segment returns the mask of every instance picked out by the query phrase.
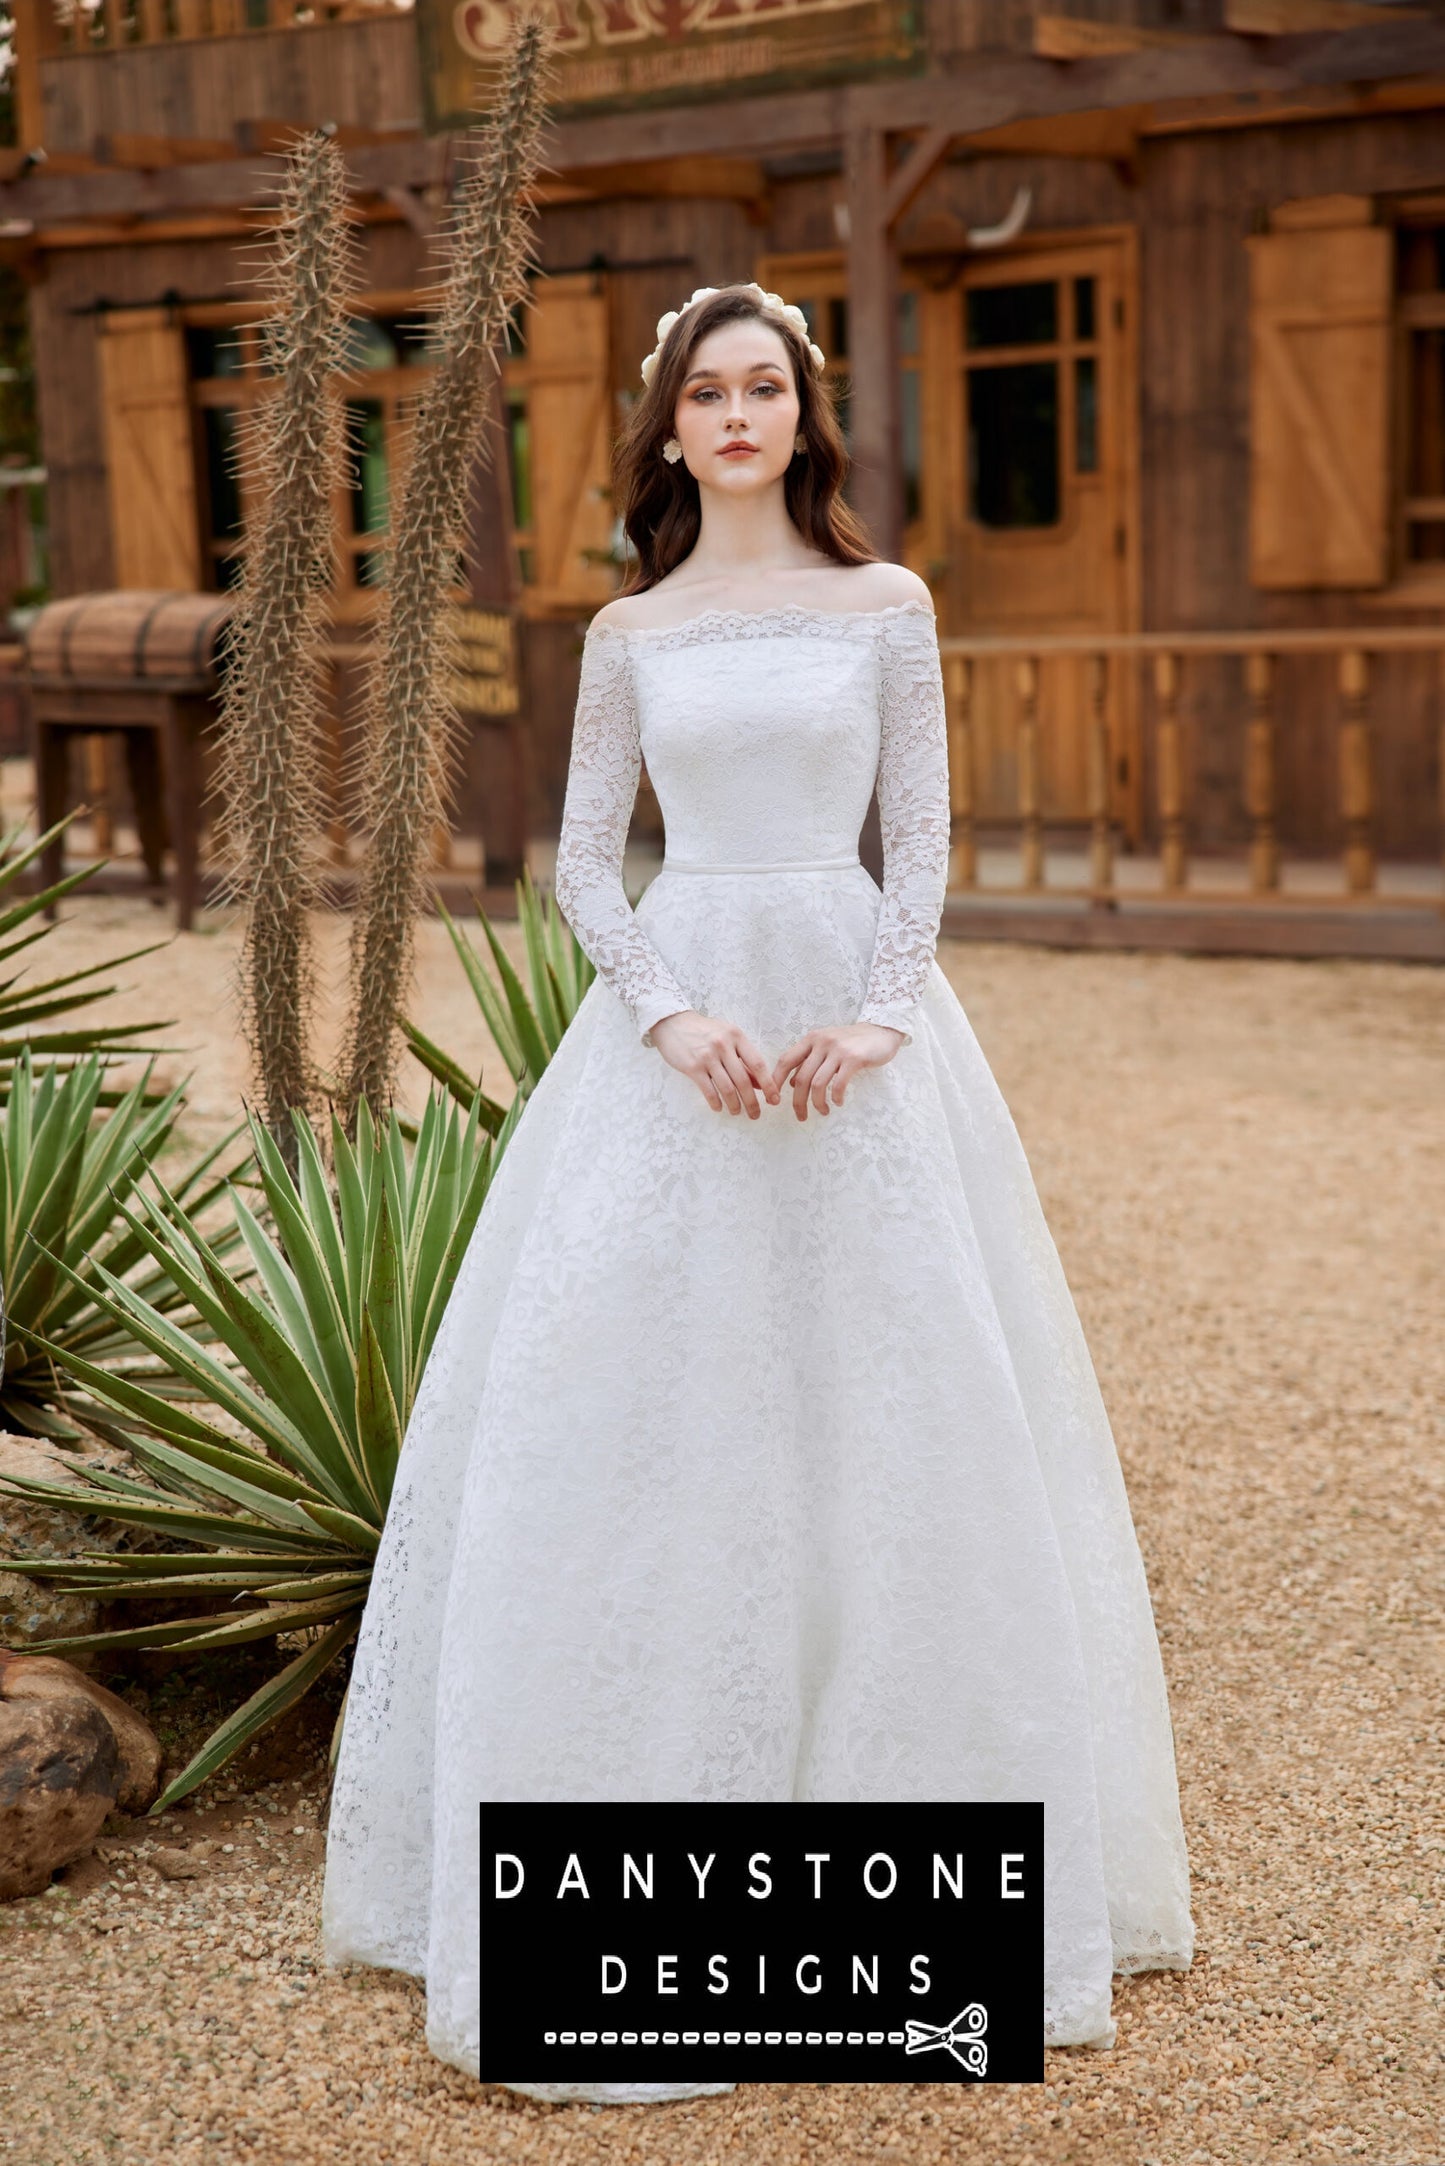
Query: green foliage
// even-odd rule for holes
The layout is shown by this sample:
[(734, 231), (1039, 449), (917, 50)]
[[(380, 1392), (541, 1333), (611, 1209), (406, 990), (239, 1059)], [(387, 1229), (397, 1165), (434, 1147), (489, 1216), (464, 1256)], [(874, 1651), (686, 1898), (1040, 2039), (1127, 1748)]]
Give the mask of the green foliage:
[(255, 1272), (246, 1286), (158, 1181), (159, 1201), (138, 1192), (122, 1215), (152, 1262), (209, 1327), (210, 1347), (178, 1328), (158, 1304), (99, 1265), (98, 1306), (209, 1406), (204, 1413), (36, 1334), (35, 1342), (115, 1415), (109, 1434), (127, 1446), (161, 1491), (126, 1476), (88, 1471), (84, 1490), (65, 1490), (14, 1476), (13, 1487), (46, 1503), (180, 1536), (187, 1549), (136, 1558), (88, 1551), (82, 1559), (7, 1562), (7, 1569), (42, 1575), (67, 1592), (85, 1588), (107, 1599), (210, 1596), (225, 1603), (209, 1614), (48, 1642), (54, 1652), (147, 1645), (189, 1653), (304, 1630), (308, 1644), (211, 1736), (151, 1808), (158, 1813), (216, 1771), (307, 1690), (344, 1648), (358, 1627), (415, 1392), (496, 1166), (521, 1114), (520, 1097), (495, 1137), (485, 1133), (475, 1104), (464, 1114), (433, 1091), (409, 1161), (397, 1117), (378, 1129), (363, 1106), (354, 1148), (333, 1115), (334, 1190), (309, 1121), (293, 1113), (299, 1169), (294, 1176), (262, 1120), (250, 1122), (269, 1229), (233, 1191), (235, 1220)]
[[(480, 903), (477, 913), (500, 980), (500, 990), (468, 938), (438, 898), (437, 905), (491, 1037), (512, 1076), (518, 1098), (525, 1099), (544, 1070), (594, 978), (595, 969), (551, 896), (539, 896), (528, 869), (515, 885), (531, 988), (529, 995)], [(459, 1062), (423, 1034), (416, 1025), (403, 1018), (400, 1027), (417, 1060), (465, 1107), (479, 1091), (480, 1079), (471, 1078)], [(503, 1109), (489, 1097), (480, 1096), (481, 1118), (494, 1131), (503, 1118)]]
[(370, 839), (352, 935), (350, 1017), (342, 1069), (347, 1123), (364, 1097), (376, 1112), (390, 1103), (402, 1011), (412, 970), (414, 931), (433, 834), (446, 817), (457, 750), (445, 686), (449, 656), (449, 590), (456, 585), (467, 529), (473, 471), (484, 441), (488, 402), (512, 310), (523, 299), (532, 233), (524, 194), (535, 177), (545, 96), (547, 33), (538, 16), (518, 19), (494, 109), (461, 149), (474, 153), (461, 181), (448, 236), (449, 271), (437, 304), (437, 363), (418, 402), (394, 523), (368, 718), (355, 774)]
[[(149, 1101), (150, 1068), (111, 1110), (100, 1109), (102, 1063), (88, 1055), (68, 1070), (36, 1068), (26, 1047), (15, 1064), (0, 1127), (0, 1280), (6, 1327), (0, 1383), (0, 1423), (13, 1432), (77, 1443), (85, 1427), (105, 1429), (104, 1417), (73, 1393), (63, 1365), (79, 1355), (93, 1363), (135, 1364), (136, 1344), (128, 1329), (109, 1312), (101, 1291), (105, 1282), (129, 1277), (134, 1297), (150, 1303), (180, 1332), (197, 1321), (183, 1295), (147, 1262), (144, 1245), (123, 1222), (123, 1204), (170, 1138), (184, 1099), (182, 1085)], [(225, 1178), (208, 1179), (212, 1168), (242, 1127), (242, 1123), (187, 1170), (174, 1192), (176, 1208), (199, 1217), (227, 1190)], [(239, 1243), (234, 1229), (217, 1244), (220, 1254)]]
[[(85, 965), (62, 976), (27, 985), (9, 967), (14, 959), (55, 929), (42, 915), (45, 909), (92, 877), (105, 861), (84, 867), (37, 893), (22, 896), (18, 891), (20, 880), (48, 844), (77, 816), (74, 812), (23, 848), (18, 848), (19, 825), (0, 836), (0, 1104), (8, 1095), (15, 1064), (24, 1049), (33, 1057), (67, 1067), (79, 1056), (95, 1052), (104, 1064), (151, 1050), (130, 1041), (169, 1026), (174, 1019), (105, 1026), (92, 1023), (68, 1029), (52, 1028), (56, 1020), (115, 992), (115, 985), (96, 983), (101, 974), (167, 944), (158, 941), (109, 960)], [(101, 1091), (100, 1103), (115, 1104), (119, 1093)]]

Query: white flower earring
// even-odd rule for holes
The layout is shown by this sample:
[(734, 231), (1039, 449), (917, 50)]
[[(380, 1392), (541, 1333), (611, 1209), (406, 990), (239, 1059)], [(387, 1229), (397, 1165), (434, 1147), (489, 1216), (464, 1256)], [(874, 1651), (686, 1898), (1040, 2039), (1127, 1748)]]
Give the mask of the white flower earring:
[(676, 463), (682, 458), (682, 449), (679, 439), (673, 434), (664, 443), (662, 447), (662, 455), (671, 465)]

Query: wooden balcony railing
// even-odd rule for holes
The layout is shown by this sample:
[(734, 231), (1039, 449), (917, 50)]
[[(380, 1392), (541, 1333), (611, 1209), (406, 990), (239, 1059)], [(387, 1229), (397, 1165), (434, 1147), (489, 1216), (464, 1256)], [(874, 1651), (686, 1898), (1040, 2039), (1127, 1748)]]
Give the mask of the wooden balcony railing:
[(134, 45), (231, 36), (247, 32), (309, 26), (314, 24), (374, 19), (381, 15), (411, 11), (398, 0), (39, 0), (39, 5), (17, 7), (17, 12), (41, 19), (48, 13), (54, 25), (53, 35), (44, 42), (44, 51), (106, 51)]
[[(1389, 653), (1434, 653), (1442, 659), (1441, 694), (1434, 711), (1440, 762), (1438, 855), (1445, 861), (1445, 626), (1340, 629), (1043, 636), (1027, 639), (945, 637), (940, 641), (948, 706), (953, 823), (949, 886), (952, 893), (979, 892), (975, 706), (979, 663), (1011, 664), (1015, 694), (1016, 803), (1004, 823), (1017, 833), (1021, 878), (1013, 889), (989, 885), (989, 895), (1081, 897), (1108, 909), (1120, 898), (1115, 865), (1119, 826), (1110, 797), (1116, 747), (1111, 741), (1112, 672), (1136, 669), (1153, 698), (1139, 701), (1152, 735), (1144, 770), (1152, 776), (1160, 883), (1152, 892), (1130, 882), (1129, 898), (1187, 902), (1196, 892), (1191, 876), (1191, 774), (1184, 707), (1189, 671), (1216, 657), (1243, 657), (1245, 697), (1237, 787), (1249, 839), (1242, 860), (1246, 878), (1235, 888), (1208, 883), (1211, 904), (1287, 903), (1295, 898), (1281, 888), (1276, 704), (1282, 664), (1299, 655), (1334, 656), (1338, 694), (1336, 807), (1343, 836), (1339, 889), (1298, 895), (1317, 909), (1323, 902), (1421, 906), (1422, 896), (1380, 892), (1375, 838), (1376, 722), (1372, 709), (1372, 659)], [(1080, 885), (1046, 883), (1042, 754), (1049, 721), (1040, 699), (1041, 665), (1046, 657), (1078, 657), (1086, 684), (1088, 879)], [(1427, 898), (1445, 914), (1445, 889)], [(995, 805), (986, 825), (999, 825)]]

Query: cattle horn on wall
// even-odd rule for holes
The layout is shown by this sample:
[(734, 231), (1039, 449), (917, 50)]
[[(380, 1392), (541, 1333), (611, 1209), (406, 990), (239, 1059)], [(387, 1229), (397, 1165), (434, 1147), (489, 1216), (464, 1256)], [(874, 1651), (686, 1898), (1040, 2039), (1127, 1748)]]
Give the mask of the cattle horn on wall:
[(992, 226), (969, 227), (966, 239), (970, 248), (981, 249), (1004, 246), (1014, 240), (1025, 227), (1032, 205), (1032, 189), (1025, 184), (1016, 190), (1013, 202), (1003, 220)]

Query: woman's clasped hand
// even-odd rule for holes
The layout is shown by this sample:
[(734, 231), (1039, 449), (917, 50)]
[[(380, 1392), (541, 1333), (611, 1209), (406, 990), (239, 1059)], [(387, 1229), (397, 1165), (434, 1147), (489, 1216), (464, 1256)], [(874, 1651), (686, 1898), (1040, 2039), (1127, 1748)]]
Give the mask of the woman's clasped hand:
[(745, 1111), (752, 1120), (761, 1116), (760, 1096), (772, 1105), (781, 1103), (784, 1087), (792, 1077), (792, 1104), (797, 1119), (806, 1120), (809, 1102), (820, 1116), (843, 1104), (847, 1084), (860, 1069), (887, 1064), (904, 1041), (904, 1033), (885, 1025), (863, 1022), (814, 1028), (794, 1041), (770, 1069), (755, 1042), (735, 1024), (688, 1009), (676, 1012), (651, 1025), (651, 1040), (668, 1064), (693, 1080), (713, 1110)]

